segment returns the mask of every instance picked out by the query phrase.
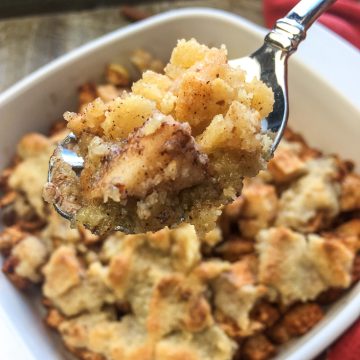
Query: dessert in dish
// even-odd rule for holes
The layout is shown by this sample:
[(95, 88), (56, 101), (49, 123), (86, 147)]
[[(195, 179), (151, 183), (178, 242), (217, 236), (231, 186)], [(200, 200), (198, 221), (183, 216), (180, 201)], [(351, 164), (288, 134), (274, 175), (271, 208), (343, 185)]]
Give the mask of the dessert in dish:
[[(93, 360), (172, 360), (176, 359), (207, 360), (270, 360), (286, 342), (307, 332), (323, 318), (328, 305), (334, 302), (360, 278), (360, 176), (354, 172), (352, 163), (309, 147), (302, 137), (288, 130), (267, 169), (254, 178), (245, 180), (241, 195), (224, 208), (215, 228), (205, 236), (200, 236), (193, 224), (185, 223), (173, 229), (165, 227), (158, 231), (135, 235), (126, 235), (119, 232), (103, 235), (94, 235), (80, 224), (71, 229), (69, 222), (59, 216), (49, 204), (44, 202), (41, 195), (47, 174), (48, 159), (58, 143), (69, 132), (64, 122), (56, 122), (48, 135), (29, 133), (18, 142), (13, 162), (0, 175), (2, 219), (5, 226), (0, 235), (0, 248), (5, 258), (3, 270), (13, 284), (23, 290), (34, 287), (41, 291), (46, 312), (45, 323), (58, 333), (67, 349), (80, 359)], [(107, 68), (108, 85), (85, 84), (79, 90), (80, 112), (99, 96), (105, 103), (118, 95), (127, 84), (126, 71), (119, 65), (113, 64)], [(136, 61), (146, 68), (160, 63), (145, 54), (148, 60), (139, 61), (145, 56), (137, 54)]]
[[(81, 108), (79, 113), (64, 113), (69, 129), (77, 136), (77, 143), (72, 149), (84, 159), (84, 167), (79, 175), (63, 162), (60, 152), (55, 156), (52, 182), (48, 183), (45, 191), (46, 199), (59, 205), (63, 211), (72, 216), (74, 224), (82, 224), (97, 234), (103, 234), (120, 227), (134, 233), (159, 230), (166, 226), (178, 225), (184, 221), (193, 224), (201, 237), (213, 231), (222, 206), (233, 200), (240, 194), (243, 176), (254, 176), (264, 167), (270, 152), (271, 140), (270, 135), (261, 133), (261, 119), (271, 113), (274, 100), (272, 90), (259, 80), (245, 81), (245, 74), (242, 70), (232, 68), (227, 62), (227, 48), (209, 48), (193, 40), (180, 40), (174, 49), (163, 74), (148, 70), (143, 73), (141, 79), (133, 83), (130, 90), (114, 91), (106, 98), (97, 98)], [(124, 85), (128, 79), (126, 71), (113, 66), (107, 70), (117, 84)], [(136, 60), (141, 63), (141, 53), (137, 53)]]

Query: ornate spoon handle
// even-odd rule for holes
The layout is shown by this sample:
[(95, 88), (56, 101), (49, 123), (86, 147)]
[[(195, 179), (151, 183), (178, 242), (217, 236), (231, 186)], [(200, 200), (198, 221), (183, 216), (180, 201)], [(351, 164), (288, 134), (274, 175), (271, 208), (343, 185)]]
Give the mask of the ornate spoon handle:
[(332, 5), (337, 0), (302, 0), (283, 18), (279, 19), (271, 32), (266, 37), (264, 41), (280, 48), (289, 55), (295, 51), (300, 43), (306, 36), (306, 32), (316, 19)]

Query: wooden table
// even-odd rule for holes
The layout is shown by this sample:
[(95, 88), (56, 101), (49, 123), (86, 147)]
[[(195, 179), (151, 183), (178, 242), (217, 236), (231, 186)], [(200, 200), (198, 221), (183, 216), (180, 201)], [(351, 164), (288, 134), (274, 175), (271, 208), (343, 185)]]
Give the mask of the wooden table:
[[(16, 18), (0, 20), (0, 92), (33, 71), (57, 57), (95, 38), (120, 27), (126, 26), (130, 21), (123, 16), (119, 6), (113, 7), (100, 8), (92, 10)], [(136, 7), (150, 14), (156, 14), (167, 10), (192, 6), (202, 6), (227, 10), (240, 15), (259, 24), (263, 24), (261, 0), (194, 0), (188, 1), (169, 0), (160, 2), (153, 2)]]

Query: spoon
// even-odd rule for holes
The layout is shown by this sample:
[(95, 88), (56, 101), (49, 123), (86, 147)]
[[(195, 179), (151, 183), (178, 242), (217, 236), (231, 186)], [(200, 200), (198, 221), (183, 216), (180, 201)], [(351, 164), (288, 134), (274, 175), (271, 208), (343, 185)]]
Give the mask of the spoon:
[(264, 43), (261, 47), (248, 57), (244, 57), (239, 59), (229, 61), (229, 64), (234, 67), (239, 67), (245, 70), (247, 74), (247, 80), (251, 80), (254, 77), (263, 81), (267, 86), (271, 87), (274, 93), (274, 104), (273, 111), (262, 122), (263, 131), (272, 131), (275, 135), (271, 150), (271, 156), (277, 147), (282, 137), (288, 118), (289, 109), (288, 104), (287, 75), (287, 63), (289, 56), (295, 52), (300, 42), (305, 39), (307, 31), (317, 18), (331, 6), (337, 0), (302, 0), (283, 18), (277, 20), (273, 29), (265, 36)]
[[(288, 102), (287, 79), (287, 62), (290, 55), (296, 51), (300, 42), (305, 39), (306, 32), (316, 19), (333, 4), (337, 0), (301, 0), (284, 18), (278, 19), (274, 27), (265, 37), (263, 45), (250, 56), (228, 61), (232, 67), (239, 67), (246, 71), (246, 80), (250, 80), (255, 77), (263, 81), (267, 86), (271, 87), (274, 93), (274, 105), (273, 110), (268, 116), (262, 120), (262, 131), (265, 132), (271, 131), (274, 135), (274, 140), (270, 150), (270, 158), (278, 145), (282, 137), (287, 122), (289, 110)], [(70, 149), (72, 145), (76, 144), (76, 136), (71, 133), (58, 146), (56, 153), (61, 155), (63, 161), (71, 166), (77, 173), (83, 169), (83, 159)], [(60, 215), (69, 220), (73, 218), (72, 214), (63, 210), (60, 205), (55, 203), (55, 208)], [(48, 177), (48, 182), (52, 182), (55, 157), (50, 158)], [(127, 230), (119, 226), (118, 230), (125, 231)]]

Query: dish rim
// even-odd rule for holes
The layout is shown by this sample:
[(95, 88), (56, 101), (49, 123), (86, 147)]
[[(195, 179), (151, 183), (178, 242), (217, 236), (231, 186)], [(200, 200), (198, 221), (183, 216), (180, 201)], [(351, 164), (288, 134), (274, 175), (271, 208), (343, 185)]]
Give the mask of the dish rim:
[[(25, 91), (41, 80), (75, 61), (87, 53), (95, 50), (99, 51), (102, 46), (106, 46), (125, 37), (145, 28), (149, 29), (162, 23), (170, 22), (181, 17), (214, 18), (224, 20), (255, 34), (261, 36), (266, 33), (265, 29), (239, 16), (220, 10), (198, 7), (188, 8), (168, 11), (139, 22), (129, 25), (93, 40), (75, 49), (33, 72), (0, 94), (0, 108), (15, 97), (20, 96)], [(351, 292), (346, 305), (332, 318), (327, 319), (317, 330), (317, 334), (304, 342), (304, 336), (300, 339), (295, 353), (286, 356), (287, 360), (301, 360), (315, 356), (328, 345), (356, 320), (355, 314), (360, 315), (360, 309), (357, 309), (356, 298), (360, 296), (360, 283)], [(310, 64), (310, 60), (305, 60), (303, 55), (295, 56), (294, 61), (298, 62), (319, 81), (329, 87), (350, 106), (360, 113), (360, 98), (355, 97), (357, 92), (345, 93), (334, 87), (334, 82), (339, 80), (335, 77), (325, 77), (323, 72), (318, 73)], [(344, 55), (344, 51), (360, 61), (360, 53), (356, 53), (355, 49), (341, 40), (338, 36), (318, 25), (313, 25), (321, 32), (328, 35), (343, 51), (335, 52), (339, 59)], [(24, 345), (28, 356), (30, 350), (23, 341), (20, 334), (11, 328), (10, 319), (0, 307), (0, 319), (5, 316), (3, 324), (8, 324), (10, 334), (17, 337), (20, 343)], [(287, 352), (276, 357), (276, 359), (283, 359)], [(339, 319), (343, 320), (339, 325)], [(320, 336), (323, 340), (319, 341)]]

